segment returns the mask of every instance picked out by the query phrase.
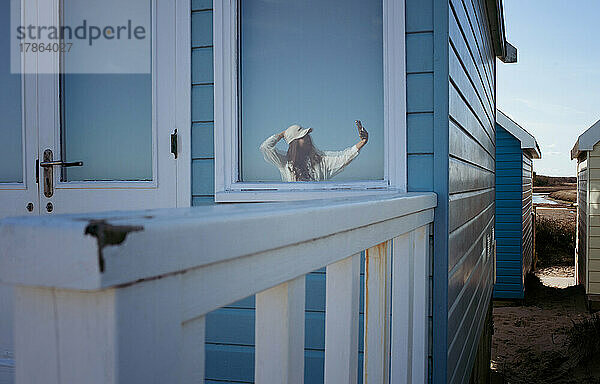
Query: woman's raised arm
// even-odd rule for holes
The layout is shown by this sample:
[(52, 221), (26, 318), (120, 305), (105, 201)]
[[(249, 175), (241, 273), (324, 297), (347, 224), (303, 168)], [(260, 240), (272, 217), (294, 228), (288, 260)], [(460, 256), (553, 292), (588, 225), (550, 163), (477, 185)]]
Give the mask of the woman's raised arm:
[(278, 142), (283, 138), (285, 130), (280, 133), (275, 134), (267, 138), (260, 146), (260, 150), (262, 153), (265, 160), (274, 164), (279, 167), (283, 167), (287, 163), (287, 159), (285, 154), (284, 154), (275, 147)]

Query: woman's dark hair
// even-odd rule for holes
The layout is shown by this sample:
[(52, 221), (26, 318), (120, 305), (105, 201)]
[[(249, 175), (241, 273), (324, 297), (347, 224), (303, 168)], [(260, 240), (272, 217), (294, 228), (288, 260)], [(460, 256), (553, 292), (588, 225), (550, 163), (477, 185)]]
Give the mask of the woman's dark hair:
[(308, 134), (303, 137), (305, 142), (303, 146), (300, 146), (298, 139), (291, 142), (287, 152), (287, 162), (292, 165), (292, 170), (296, 177), (296, 181), (316, 181), (311, 178), (310, 167), (313, 164), (317, 164), (321, 162), (322, 157), (319, 151), (313, 145), (310, 135)]

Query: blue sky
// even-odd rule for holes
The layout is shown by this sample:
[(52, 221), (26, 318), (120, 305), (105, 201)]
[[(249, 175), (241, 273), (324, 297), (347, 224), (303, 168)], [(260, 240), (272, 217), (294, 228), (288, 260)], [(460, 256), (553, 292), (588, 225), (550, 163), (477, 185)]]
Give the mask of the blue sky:
[(535, 162), (535, 170), (540, 174), (559, 176), (575, 176), (576, 163), (570, 160), (569, 152), (578, 136), (600, 118), (600, 40), (598, 36), (597, 20), (600, 13), (600, 0), (578, 0), (574, 1), (556, 0), (504, 0), (507, 39), (518, 48), (518, 64), (504, 64), (498, 61), (497, 68), (497, 106), (535, 136), (542, 150), (542, 159)]

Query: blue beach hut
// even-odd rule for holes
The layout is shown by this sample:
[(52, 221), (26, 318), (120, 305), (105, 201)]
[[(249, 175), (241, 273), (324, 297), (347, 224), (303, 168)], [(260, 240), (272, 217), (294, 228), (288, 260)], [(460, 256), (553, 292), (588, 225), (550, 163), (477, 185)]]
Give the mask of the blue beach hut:
[(533, 262), (533, 207), (532, 203), (533, 181), (533, 159), (541, 159), (541, 152), (534, 136), (532, 135), (502, 112), (497, 109), (496, 126), (496, 236), (497, 241), (496, 280), (494, 291), (494, 298), (503, 299), (522, 299), (524, 295), (524, 283), (525, 275), (531, 270)]

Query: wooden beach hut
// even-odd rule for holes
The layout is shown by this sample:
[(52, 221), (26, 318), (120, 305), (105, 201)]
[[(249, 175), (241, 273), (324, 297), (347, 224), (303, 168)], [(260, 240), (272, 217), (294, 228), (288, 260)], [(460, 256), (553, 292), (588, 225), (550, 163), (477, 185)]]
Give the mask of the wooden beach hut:
[(524, 280), (527, 273), (532, 268), (533, 254), (533, 212), (532, 199), (533, 159), (539, 159), (541, 155), (536, 138), (502, 112), (497, 109), (496, 132), (497, 145), (496, 150), (496, 237), (497, 241), (496, 276), (496, 281), (494, 289), (494, 298), (503, 299), (522, 299), (524, 295)]
[(584, 286), (589, 303), (597, 307), (600, 303), (600, 240), (600, 183), (600, 120), (579, 136), (571, 152), (571, 159), (577, 159), (577, 235), (575, 255), (575, 269), (576, 283)]
[[(0, 384), (33, 383), (338, 383), (451, 383), (489, 382), (495, 249), (495, 143), (497, 66), (517, 61), (517, 50), (506, 40), (502, 0), (257, 1), (181, 0), (80, 1), (59, 7), (76, 28), (84, 14), (119, 15), (119, 20), (132, 19), (134, 31), (148, 31), (126, 52), (147, 52), (139, 55), (95, 54), (82, 62), (121, 72), (98, 75), (85, 66), (77, 77), (56, 72), (80, 63), (73, 55), (33, 54), (21, 62), (28, 76), (12, 75), (10, 57), (0, 57), (0, 154)], [(340, 173), (318, 171), (288, 183), (287, 139), (278, 134), (293, 123), (313, 128), (315, 141)], [(0, 2), (0, 48), (11, 51), (10, 15), (31, 25), (54, 25), (58, 2)], [(366, 147), (353, 122), (360, 118), (370, 135)], [(100, 59), (120, 57), (109, 66)]]

